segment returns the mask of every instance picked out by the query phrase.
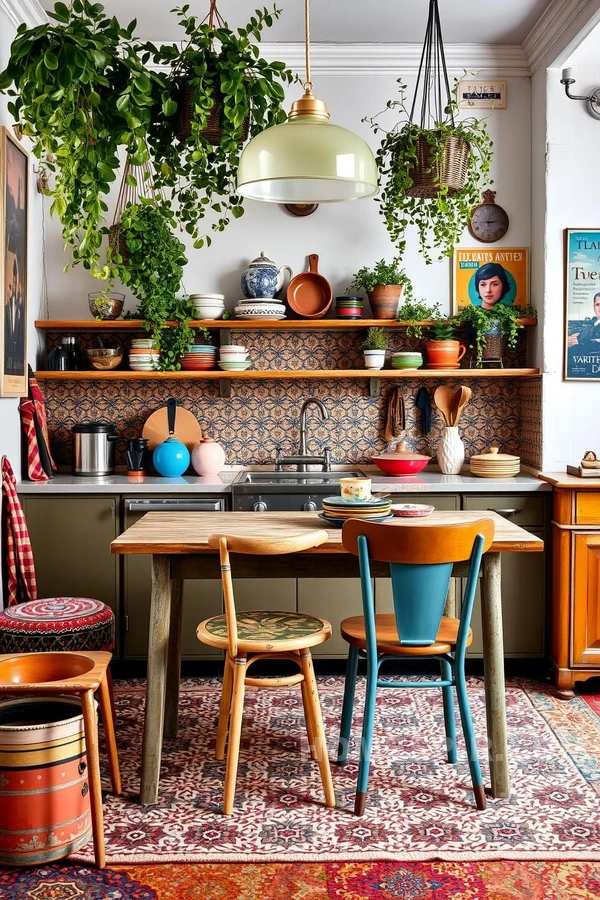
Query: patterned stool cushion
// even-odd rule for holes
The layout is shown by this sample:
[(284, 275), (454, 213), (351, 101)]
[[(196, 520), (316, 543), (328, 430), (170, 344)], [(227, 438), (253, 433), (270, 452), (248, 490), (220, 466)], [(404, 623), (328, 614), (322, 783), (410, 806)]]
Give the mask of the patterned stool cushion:
[(50, 651), (113, 651), (115, 630), (114, 614), (108, 606), (96, 599), (77, 597), (53, 597), (14, 605), (0, 612), (0, 653), (16, 653)]
[[(239, 612), (236, 617), (239, 641), (262, 641), (273, 643), (301, 638), (310, 638), (321, 633), (327, 626), (322, 619), (301, 613), (264, 611)], [(227, 639), (227, 626), (225, 614), (210, 619), (205, 623), (206, 631), (213, 637)]]

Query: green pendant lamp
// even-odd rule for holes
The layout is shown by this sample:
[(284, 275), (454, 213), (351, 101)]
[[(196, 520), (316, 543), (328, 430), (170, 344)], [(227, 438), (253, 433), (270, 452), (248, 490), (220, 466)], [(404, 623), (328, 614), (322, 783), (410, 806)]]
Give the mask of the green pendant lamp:
[(364, 140), (349, 130), (329, 123), (329, 113), (325, 103), (314, 97), (310, 77), (310, 55), (309, 0), (305, 0), (306, 79), (303, 96), (293, 104), (286, 122), (266, 129), (251, 140), (241, 155), (237, 183), (238, 193), (245, 197), (261, 201), (286, 204), (298, 204), (336, 202), (358, 199), (374, 195), (378, 189), (376, 164), (372, 151)]

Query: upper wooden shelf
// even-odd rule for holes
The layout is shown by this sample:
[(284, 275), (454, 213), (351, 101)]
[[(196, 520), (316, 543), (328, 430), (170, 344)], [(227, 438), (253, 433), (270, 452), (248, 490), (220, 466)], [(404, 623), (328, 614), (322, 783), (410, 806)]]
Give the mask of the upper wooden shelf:
[[(386, 328), (406, 327), (409, 323), (405, 321), (374, 319), (345, 320), (341, 319), (307, 319), (270, 321), (230, 319), (226, 320), (197, 320), (189, 323), (192, 328), (201, 326), (209, 329), (234, 329), (247, 331), (260, 330), (325, 330), (336, 329), (355, 330), (375, 326)], [(144, 320), (118, 320), (102, 321), (93, 319), (85, 321), (73, 320), (37, 320), (34, 327), (41, 330), (56, 331), (136, 331), (144, 330)], [(519, 323), (525, 326), (537, 326), (537, 319), (518, 319)], [(424, 321), (411, 324), (423, 326), (433, 325), (432, 321)]]
[(198, 371), (137, 372), (128, 370), (96, 371), (40, 371), (35, 373), (37, 380), (54, 381), (127, 380), (165, 379), (220, 380), (325, 379), (387, 379), (422, 378), (455, 378), (462, 379), (527, 377), (539, 375), (539, 368), (508, 369), (461, 369), (437, 370), (433, 369), (403, 370), (384, 369), (380, 370), (353, 369), (349, 370), (248, 370), (240, 372), (227, 372), (218, 370)]

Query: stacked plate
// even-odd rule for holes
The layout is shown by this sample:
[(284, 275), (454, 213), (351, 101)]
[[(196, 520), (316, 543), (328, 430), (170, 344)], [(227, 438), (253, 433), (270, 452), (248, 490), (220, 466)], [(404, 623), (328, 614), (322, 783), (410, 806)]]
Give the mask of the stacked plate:
[(132, 371), (153, 371), (157, 369), (161, 354), (158, 349), (154, 349), (152, 339), (135, 339), (131, 341), (131, 348), (129, 352), (129, 365)]
[(336, 298), (335, 303), (337, 317), (347, 319), (357, 319), (363, 317), (363, 309), (364, 303), (361, 297), (355, 296), (344, 296)]
[(391, 362), (392, 368), (397, 369), (415, 370), (423, 366), (423, 357), (421, 353), (417, 351), (400, 351), (392, 353)]
[(203, 320), (208, 319), (221, 319), (225, 310), (224, 295), (220, 294), (206, 294), (196, 293), (189, 296), (190, 300), (194, 306), (199, 319)]
[(203, 345), (193, 344), (188, 346), (188, 351), (182, 355), (180, 362), (182, 370), (191, 371), (205, 371), (214, 369), (216, 360), (217, 348), (211, 345)]
[(261, 299), (256, 298), (240, 300), (234, 311), (237, 318), (248, 320), (280, 320), (286, 318), (286, 309), (285, 305), (274, 298)]
[(243, 371), (247, 369), (251, 366), (251, 362), (248, 358), (248, 354), (246, 348), (242, 345), (225, 345), (220, 348), (220, 359), (218, 364), (220, 369), (224, 371)]
[(472, 474), (481, 477), (495, 478), (510, 477), (517, 476), (520, 472), (520, 457), (508, 454), (500, 454), (497, 447), (491, 447), (489, 453), (472, 456), (470, 463), (470, 470)]
[(325, 497), (323, 503), (323, 512), (318, 516), (333, 525), (342, 526), (347, 519), (356, 518), (367, 521), (378, 522), (386, 521), (392, 518), (390, 499), (380, 499), (372, 497), (369, 501), (346, 501), (339, 496)]

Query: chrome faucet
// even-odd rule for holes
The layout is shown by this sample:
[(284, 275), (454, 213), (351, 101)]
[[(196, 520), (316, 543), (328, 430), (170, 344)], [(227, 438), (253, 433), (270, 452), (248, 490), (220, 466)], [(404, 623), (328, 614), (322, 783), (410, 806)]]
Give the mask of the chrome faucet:
[(321, 464), (324, 471), (331, 471), (331, 451), (330, 447), (325, 447), (322, 456), (315, 456), (307, 452), (307, 411), (312, 404), (319, 409), (323, 421), (328, 420), (329, 415), (323, 403), (318, 398), (309, 398), (302, 405), (300, 416), (300, 437), (298, 453), (292, 456), (282, 456), (282, 447), (277, 447), (276, 470), (281, 471), (284, 465), (296, 464), (298, 472), (307, 472), (309, 464)]
[[(328, 420), (329, 416), (324, 404), (316, 398), (309, 398), (302, 405), (300, 417), (300, 439), (298, 455), (303, 456), (307, 456), (307, 425), (306, 420), (308, 408), (313, 404), (320, 410), (322, 422)], [(307, 469), (303, 468), (298, 471), (304, 471)]]

